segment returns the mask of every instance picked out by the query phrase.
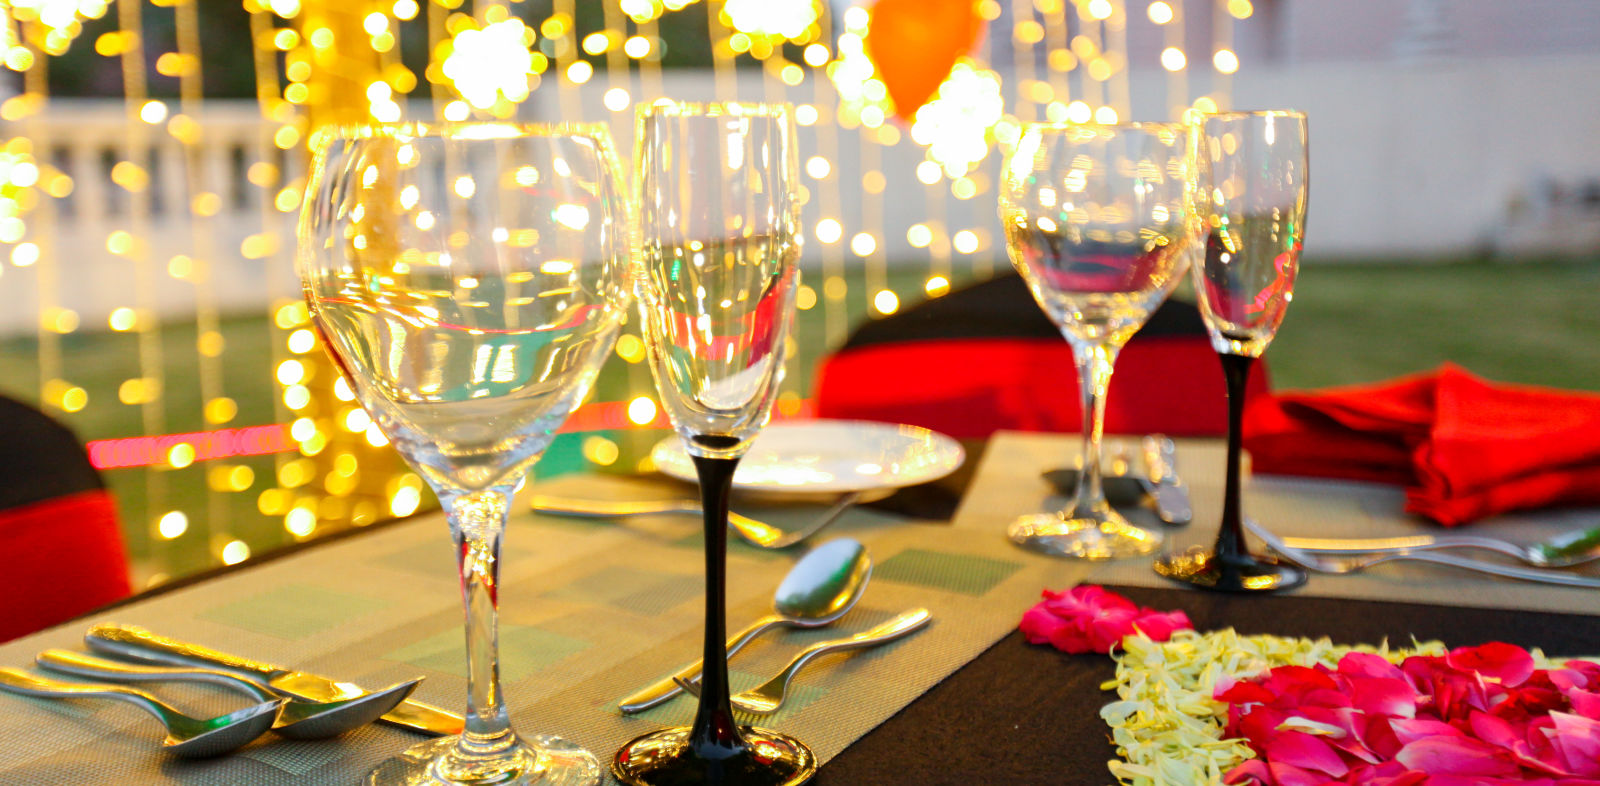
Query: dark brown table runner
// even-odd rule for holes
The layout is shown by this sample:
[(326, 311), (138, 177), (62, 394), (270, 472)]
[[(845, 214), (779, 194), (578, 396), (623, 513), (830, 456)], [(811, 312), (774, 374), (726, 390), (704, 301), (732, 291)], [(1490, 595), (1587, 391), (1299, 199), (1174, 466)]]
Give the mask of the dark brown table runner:
[[(1107, 784), (1113, 781), (1105, 765), (1115, 754), (1097, 710), (1114, 697), (1099, 686), (1114, 676), (1113, 662), (1105, 656), (1063, 654), (1047, 646), (1026, 644), (1020, 633), (1013, 633), (831, 760), (814, 783), (823, 786), (882, 784), (973, 786), (977, 784)], [(1453, 647), (1496, 640), (1543, 649), (1548, 656), (1600, 655), (1600, 617), (1564, 614), (1293, 596), (1241, 596), (1209, 594), (1180, 589), (1112, 587), (1138, 603), (1162, 610), (1183, 608), (1200, 631), (1232, 626), (1242, 633), (1331, 638), (1338, 643), (1372, 643), (1438, 639)]]

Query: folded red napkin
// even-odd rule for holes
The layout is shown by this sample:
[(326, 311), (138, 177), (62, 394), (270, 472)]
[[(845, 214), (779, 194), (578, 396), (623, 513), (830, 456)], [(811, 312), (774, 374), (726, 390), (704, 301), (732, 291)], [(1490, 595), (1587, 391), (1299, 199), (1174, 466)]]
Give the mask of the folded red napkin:
[(1451, 526), (1509, 510), (1575, 504), (1600, 504), (1600, 395), (1538, 387), (1499, 384), (1483, 380), (1456, 366), (1446, 363), (1436, 371), (1383, 383), (1256, 398), (1246, 409), (1243, 439), (1256, 471), (1384, 482), (1407, 486), (1407, 510)]

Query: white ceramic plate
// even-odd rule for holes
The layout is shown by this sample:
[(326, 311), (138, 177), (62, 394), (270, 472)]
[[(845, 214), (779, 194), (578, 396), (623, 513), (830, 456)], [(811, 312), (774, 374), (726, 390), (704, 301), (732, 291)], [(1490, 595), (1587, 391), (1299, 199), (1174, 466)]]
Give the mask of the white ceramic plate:
[[(896, 488), (930, 482), (953, 472), (965, 459), (961, 445), (948, 436), (919, 427), (876, 422), (819, 419), (770, 423), (755, 440), (736, 470), (733, 484), (736, 489), (769, 493), (844, 493)], [(660, 472), (681, 480), (696, 482), (695, 469), (678, 436), (674, 435), (658, 443), (652, 450), (652, 458)]]

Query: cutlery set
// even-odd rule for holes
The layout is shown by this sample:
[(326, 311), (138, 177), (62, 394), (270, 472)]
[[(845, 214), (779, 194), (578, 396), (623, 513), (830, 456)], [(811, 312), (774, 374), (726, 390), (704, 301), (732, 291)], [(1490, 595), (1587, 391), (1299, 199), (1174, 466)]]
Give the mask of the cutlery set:
[[(157, 718), (167, 730), (161, 750), (178, 757), (197, 758), (226, 754), (270, 732), (292, 740), (327, 739), (376, 721), (433, 736), (460, 734), (464, 725), (461, 716), (408, 698), (422, 679), (409, 680), (375, 691), (318, 675), (270, 665), (168, 638), (134, 626), (103, 624), (92, 627), (84, 637), (90, 653), (52, 648), (39, 654), (34, 662), (41, 670), (96, 682), (67, 682), (12, 668), (0, 668), (0, 690), (40, 698), (105, 698), (134, 704)], [(870, 578), (873, 563), (862, 543), (845, 537), (817, 546), (795, 563), (774, 594), (773, 611), (730, 637), (726, 648), (730, 657), (761, 634), (780, 627), (817, 628), (837, 622), (855, 607)], [(873, 646), (901, 638), (925, 626), (931, 617), (927, 609), (916, 609), (848, 638), (814, 644), (804, 649), (772, 680), (732, 699), (738, 709), (759, 714), (777, 711), (795, 674), (814, 659), (830, 653)], [(195, 682), (220, 686), (249, 697), (255, 704), (208, 720), (189, 716), (143, 690), (115, 683), (154, 683)], [(686, 690), (697, 692), (702, 663), (697, 661), (619, 702), (619, 709), (630, 714), (657, 706)]]
[[(780, 627), (819, 628), (833, 623), (852, 610), (864, 592), (873, 566), (864, 546), (852, 539), (840, 538), (816, 547), (799, 560), (780, 584), (774, 598), (774, 614), (760, 618), (726, 641), (729, 659), (762, 632)], [(794, 675), (814, 659), (833, 652), (877, 646), (914, 633), (932, 620), (927, 609), (918, 608), (904, 613), (887, 622), (845, 638), (812, 644), (800, 652), (776, 676), (754, 689), (730, 697), (734, 708), (752, 714), (769, 714), (780, 708)], [(703, 663), (697, 661), (621, 700), (617, 706), (625, 713), (638, 713), (661, 704), (684, 691), (698, 696), (698, 681)]]
[[(56, 680), (11, 668), (0, 668), (0, 690), (42, 698), (104, 698), (129, 702), (155, 716), (168, 730), (161, 749), (177, 757), (194, 758), (216, 756), (236, 750), (270, 730), (286, 738), (300, 740), (329, 738), (378, 720), (434, 735), (459, 733), (464, 725), (461, 717), (407, 698), (421, 680), (410, 680), (373, 692), (315, 675), (270, 666), (166, 638), (132, 626), (97, 625), (85, 636), (85, 644), (100, 655), (52, 648), (38, 655), (35, 664), (45, 671), (106, 682), (87, 683)], [(211, 719), (198, 719), (185, 714), (144, 691), (112, 683), (168, 682), (207, 682), (245, 694), (258, 703)]]

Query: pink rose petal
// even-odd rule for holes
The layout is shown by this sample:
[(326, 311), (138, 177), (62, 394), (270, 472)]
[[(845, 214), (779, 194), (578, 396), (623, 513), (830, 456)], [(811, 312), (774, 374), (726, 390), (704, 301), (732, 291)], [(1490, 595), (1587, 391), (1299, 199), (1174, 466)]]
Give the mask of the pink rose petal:
[(1551, 738), (1551, 744), (1562, 756), (1570, 774), (1585, 776), (1600, 776), (1600, 722), (1569, 713), (1552, 711), (1549, 715), (1554, 724), (1554, 734)]
[(1420, 738), (1406, 744), (1395, 756), (1395, 760), (1408, 767), (1426, 772), (1430, 775), (1471, 775), (1502, 776), (1516, 774), (1520, 769), (1503, 750), (1457, 733), (1456, 736), (1439, 735)]
[(1323, 773), (1329, 776), (1340, 777), (1348, 772), (1349, 768), (1333, 747), (1320, 737), (1297, 731), (1279, 731), (1274, 738), (1266, 743), (1264, 752), (1269, 762), (1288, 764), (1304, 769)]
[(1532, 656), (1523, 648), (1502, 642), (1492, 642), (1474, 647), (1465, 647), (1452, 650), (1446, 657), (1446, 662), (1453, 667), (1465, 671), (1472, 671), (1497, 680), (1507, 686), (1519, 685), (1534, 673), (1535, 665)]

